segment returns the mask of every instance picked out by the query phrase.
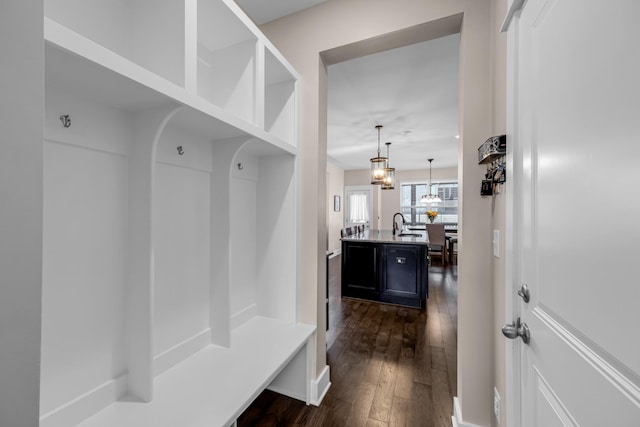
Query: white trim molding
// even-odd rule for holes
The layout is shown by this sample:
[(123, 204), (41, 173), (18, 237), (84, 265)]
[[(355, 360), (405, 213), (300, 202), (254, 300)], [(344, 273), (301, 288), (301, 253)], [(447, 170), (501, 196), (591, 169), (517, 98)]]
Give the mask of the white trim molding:
[(622, 372), (615, 366), (593, 350), (594, 345), (589, 345), (583, 341), (562, 325), (550, 314), (540, 307), (536, 307), (532, 313), (537, 317), (570, 348), (578, 355), (584, 359), (591, 367), (598, 371), (601, 376), (606, 379), (620, 391), (628, 399), (636, 405), (640, 407), (640, 387), (632, 382), (625, 373)]
[(453, 427), (482, 427), (475, 424), (467, 423), (462, 420), (462, 416), (460, 407), (460, 403), (457, 397), (453, 397), (453, 403), (454, 413), (452, 417), (452, 423)]
[(524, 0), (511, 0), (508, 10), (500, 29), (500, 32), (507, 32), (509, 28), (511, 22), (514, 17), (522, 8), (524, 4)]
[(127, 386), (127, 373), (118, 377), (108, 381), (56, 408), (40, 416), (40, 426), (44, 427), (66, 425), (74, 425), (91, 416), (98, 410), (105, 407), (114, 401), (119, 399), (126, 394)]
[(317, 379), (312, 380), (311, 400), (310, 403), (315, 406), (319, 406), (329, 389), (331, 385), (330, 378), (330, 368), (327, 364)]

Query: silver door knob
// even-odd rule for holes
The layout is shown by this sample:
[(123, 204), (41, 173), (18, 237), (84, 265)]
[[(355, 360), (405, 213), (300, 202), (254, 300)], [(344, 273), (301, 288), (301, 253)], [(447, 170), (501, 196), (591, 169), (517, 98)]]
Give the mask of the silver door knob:
[(530, 340), (530, 331), (526, 323), (521, 323), (520, 318), (517, 318), (516, 322), (512, 324), (502, 326), (502, 332), (504, 336), (510, 339), (515, 339), (520, 336), (525, 344), (529, 344)]

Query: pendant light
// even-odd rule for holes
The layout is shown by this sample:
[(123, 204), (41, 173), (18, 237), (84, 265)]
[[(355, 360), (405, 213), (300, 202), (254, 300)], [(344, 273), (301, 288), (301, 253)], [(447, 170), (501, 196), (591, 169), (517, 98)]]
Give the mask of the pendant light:
[(392, 142), (386, 142), (385, 144), (387, 148), (387, 166), (384, 170), (384, 176), (383, 183), (381, 186), (381, 190), (390, 190), (395, 188), (395, 169), (389, 166), (390, 160), (389, 149)]
[(380, 152), (380, 129), (384, 126), (380, 125), (375, 126), (378, 131), (378, 144), (377, 157), (372, 158), (370, 159), (371, 165), (371, 184), (381, 185), (384, 183), (385, 171), (384, 171), (387, 166), (388, 157), (381, 157)]
[(436, 204), (442, 202), (441, 198), (440, 198), (436, 192), (435, 196), (431, 191), (432, 186), (431, 177), (431, 167), (432, 161), (435, 159), (430, 158), (432, 159), (428, 159), (429, 163), (429, 178), (428, 193), (423, 196), (422, 197), (420, 201), (421, 203), (426, 204)]

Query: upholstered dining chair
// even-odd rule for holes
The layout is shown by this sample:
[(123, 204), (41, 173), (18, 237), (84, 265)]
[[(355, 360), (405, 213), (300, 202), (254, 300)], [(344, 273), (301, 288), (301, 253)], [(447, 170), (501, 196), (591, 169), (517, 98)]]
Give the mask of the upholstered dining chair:
[(440, 256), (443, 266), (447, 265), (446, 264), (446, 240), (445, 229), (444, 224), (426, 224), (426, 230), (428, 235), (429, 245), (429, 251), (431, 256), (436, 255)]

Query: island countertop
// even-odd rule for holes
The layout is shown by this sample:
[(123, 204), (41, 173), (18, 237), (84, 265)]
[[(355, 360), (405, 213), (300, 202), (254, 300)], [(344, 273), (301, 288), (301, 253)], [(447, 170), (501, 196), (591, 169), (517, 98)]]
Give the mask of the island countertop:
[(428, 245), (428, 239), (425, 231), (417, 230), (412, 230), (401, 233), (398, 231), (394, 236), (391, 230), (375, 230), (369, 229), (361, 233), (343, 237), (341, 240), (347, 242), (363, 242), (386, 243), (404, 244), (423, 245)]

